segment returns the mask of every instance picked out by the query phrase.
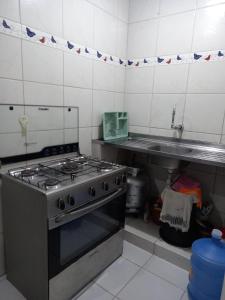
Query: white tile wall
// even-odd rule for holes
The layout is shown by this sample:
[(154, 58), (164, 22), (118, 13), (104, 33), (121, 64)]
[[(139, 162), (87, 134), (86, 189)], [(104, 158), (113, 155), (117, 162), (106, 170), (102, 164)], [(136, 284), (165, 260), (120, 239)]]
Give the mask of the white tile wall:
[[(79, 106), (79, 125), (86, 134), (82, 135), (83, 150), (90, 154), (91, 148), (90, 143), (92, 132), (90, 128), (93, 124), (98, 127), (101, 122), (101, 114), (108, 110), (124, 110), (125, 72), (124, 67), (101, 63), (73, 54), (28, 41), (6, 35), (0, 34), (1, 55), (0, 60), (0, 104), (13, 104), (65, 106)], [(0, 2), (0, 16), (10, 19), (51, 34), (56, 38), (61, 37), (78, 44), (95, 48), (126, 59), (127, 39), (127, 29), (129, 0), (112, 0), (108, 1), (96, 0), (79, 0), (75, 1), (67, 0), (46, 1), (42, 0), (33, 2), (25, 0), (14, 0), (4, 1)], [(37, 151), (40, 147), (56, 143), (78, 141), (78, 130), (74, 127), (77, 121), (75, 116), (65, 118), (65, 115), (70, 116), (68, 112), (60, 113), (48, 111), (40, 111), (34, 107), (26, 109), (29, 119), (29, 133), (26, 141), (28, 145), (28, 152)], [(9, 111), (7, 107), (0, 106), (1, 123), (5, 123), (1, 126), (0, 133), (15, 132), (9, 135), (1, 134), (1, 140), (6, 144), (0, 146), (0, 156), (14, 154), (20, 154), (26, 152), (25, 141), (21, 134), (21, 129), (18, 123), (18, 117), (24, 113), (17, 108), (13, 111)], [(13, 148), (13, 138), (18, 146)], [(56, 127), (60, 133), (56, 134)]]
[(156, 66), (155, 69), (154, 89), (154, 93), (184, 93), (186, 92), (186, 88), (188, 75), (188, 64), (183, 64), (181, 65), (160, 66)]
[(190, 72), (188, 86), (188, 92), (191, 93), (210, 93), (214, 94), (221, 93), (225, 93), (225, 87), (223, 77), (224, 79), (225, 73), (225, 63), (224, 61), (221, 61), (217, 62), (210, 62), (206, 64), (198, 64), (198, 63), (190, 65)]
[(169, 1), (165, 0), (161, 0), (160, 7), (160, 15), (164, 15), (173, 14), (186, 11), (191, 10), (196, 8), (196, 0), (187, 0), (189, 1), (183, 0), (171, 0)]
[(130, 0), (129, 17), (129, 21), (130, 23), (134, 22), (141, 21), (155, 17), (157, 17), (157, 16), (159, 12), (159, 7), (160, 1), (158, 0), (140, 0), (138, 1), (134, 0)]
[[(191, 45), (193, 30), (193, 28), (195, 13), (193, 12), (184, 13), (160, 18), (159, 27), (158, 39), (157, 52), (158, 55), (166, 55), (180, 53), (188, 53), (191, 49)], [(187, 2), (186, 0), (182, 2)]]
[(20, 39), (1, 34), (0, 35), (0, 47), (1, 51), (0, 62), (0, 76), (3, 77), (13, 79), (22, 79), (22, 74), (21, 53), (21, 41)]
[(80, 152), (89, 155), (93, 154), (92, 153), (92, 145), (91, 141), (92, 137), (92, 128), (90, 127), (86, 127), (88, 128), (79, 128), (79, 140)]
[(21, 14), (21, 19), (22, 23), (38, 29), (47, 32), (60, 36), (62, 35), (62, 0), (42, 0), (34, 1), (24, 0), (20, 0)]
[(193, 44), (193, 50), (198, 51), (224, 49), (225, 47), (225, 40), (224, 33), (223, 29), (225, 25), (225, 4), (220, 5), (203, 9), (197, 11), (195, 28)]
[(197, 0), (198, 7), (203, 7), (207, 6), (214, 5), (221, 3), (224, 3), (224, 0)]
[(154, 68), (148, 68), (145, 67), (141, 68), (131, 68), (126, 70), (126, 92), (131, 93), (152, 93), (153, 84), (154, 72)]
[(24, 100), (26, 105), (47, 105), (62, 106), (63, 104), (63, 86), (54, 85), (38, 83), (36, 82), (32, 82), (24, 81)]
[(155, 55), (156, 51), (157, 34), (158, 26), (158, 20), (153, 19), (155, 20), (152, 20), (129, 24), (128, 31), (128, 45), (127, 54), (128, 58), (135, 58), (150, 57)]
[(86, 89), (68, 87), (64, 87), (64, 104), (67, 106), (74, 106), (79, 107), (79, 126), (82, 127), (87, 127), (91, 126), (92, 112), (92, 90)]
[[(181, 138), (185, 138), (220, 143), (225, 143), (225, 130), (223, 126), (225, 114), (224, 100), (225, 96), (225, 86), (224, 82), (225, 74), (224, 60), (200, 63), (192, 61), (182, 64), (163, 65), (133, 68), (126, 68), (126, 106), (130, 114), (130, 127), (139, 132), (148, 131), (152, 134), (179, 137), (177, 130), (171, 130), (172, 108), (176, 103), (176, 124), (184, 124), (184, 131)], [(223, 33), (225, 18), (225, 1), (195, 0), (160, 0), (143, 0), (139, 1), (131, 0), (129, 13), (128, 36), (128, 58), (141, 58), (165, 55), (175, 55), (201, 51), (225, 49), (225, 39)], [(145, 108), (141, 104), (141, 97), (147, 99), (144, 104)], [(146, 116), (151, 109), (150, 117)], [(148, 94), (148, 96), (140, 96), (140, 94)]]
[(1, 143), (0, 144), (0, 152), (2, 157), (7, 156), (11, 156), (15, 155), (24, 154), (26, 151), (25, 142), (25, 138), (23, 137), (21, 137), (21, 133), (2, 133), (0, 136)]
[(105, 62), (98, 61), (94, 61), (93, 82), (93, 88), (97, 90), (101, 90), (114, 91), (115, 89), (115, 77), (113, 73), (114, 73), (115, 67), (114, 65), (110, 65), (103, 63)]
[(74, 55), (75, 54), (64, 53), (64, 81), (65, 85), (70, 86), (86, 88), (92, 88), (92, 67), (93, 61), (80, 56)]
[(116, 16), (122, 20), (122, 21), (127, 22), (128, 22), (129, 5), (129, 0), (117, 0), (116, 6), (117, 4), (116, 11)]
[(152, 101), (151, 116), (151, 124), (150, 122), (151, 127), (162, 128), (168, 129), (171, 125), (172, 115), (173, 108), (176, 107), (175, 123), (178, 124), (182, 124), (184, 106), (185, 102), (185, 95), (181, 94), (154, 94)]
[(101, 49), (105, 52), (110, 54), (115, 55), (116, 51), (116, 31), (117, 20), (113, 17), (106, 13), (102, 10), (97, 8), (95, 8), (94, 30), (95, 34), (94, 35), (94, 48), (97, 49)]
[(17, 22), (19, 22), (20, 17), (19, 16), (19, 0), (9, 0), (5, 1), (0, 1), (0, 15), (3, 17), (8, 18)]
[(92, 122), (92, 126), (100, 126), (102, 122), (102, 113), (106, 111), (111, 112), (109, 111), (114, 111), (115, 107), (114, 103), (115, 105), (114, 99), (115, 99), (114, 95), (116, 95), (112, 92), (102, 91), (94, 91), (93, 94), (93, 109)]
[(223, 121), (224, 117), (225, 107), (224, 95), (202, 94), (188, 94), (187, 98), (184, 117), (184, 126), (185, 130), (190, 131), (206, 133), (218, 134), (222, 134)]
[(21, 106), (14, 106), (2, 105), (0, 108), (0, 133), (20, 132), (21, 128), (19, 122), (19, 117), (23, 115), (24, 113), (23, 107)]
[[(147, 127), (149, 126), (150, 116), (151, 98), (152, 98), (150, 94), (127, 94), (125, 100), (125, 108), (128, 112), (129, 118), (129, 125), (131, 125)], [(137, 107), (137, 102), (138, 104), (138, 110)]]
[(16, 80), (6, 79), (0, 78), (0, 92), (1, 90), (0, 97), (0, 103), (3, 104), (9, 103), (14, 104), (22, 104), (23, 102), (23, 86), (21, 81)]
[(64, 0), (63, 3), (63, 9), (64, 31), (64, 38), (70, 40), (75, 41), (79, 44), (88, 46), (89, 47), (93, 47), (94, 27), (93, 29), (94, 21), (94, 8), (91, 4), (86, 1), (80, 0), (72, 1), (74, 0)]
[(64, 129), (64, 143), (70, 143), (79, 142), (79, 128), (76, 129), (72, 128), (74, 129)]
[[(126, 58), (127, 56), (127, 24), (123, 22), (119, 21), (117, 21), (117, 25), (116, 42), (115, 55), (119, 57)], [(123, 2), (122, 0), (121, 2)]]
[(22, 41), (23, 60), (23, 64), (24, 80), (31, 81), (56, 84), (63, 85), (63, 55), (62, 51), (41, 45), (34, 44), (28, 41)]

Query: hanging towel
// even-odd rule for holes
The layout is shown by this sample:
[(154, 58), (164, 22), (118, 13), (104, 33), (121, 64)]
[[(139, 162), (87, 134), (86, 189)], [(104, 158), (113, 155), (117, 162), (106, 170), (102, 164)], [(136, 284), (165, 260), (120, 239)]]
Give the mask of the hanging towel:
[(172, 190), (188, 195), (192, 195), (194, 198), (197, 205), (197, 207), (201, 209), (202, 205), (202, 192), (200, 184), (197, 180), (191, 178), (185, 175), (181, 175), (171, 186)]
[(180, 230), (183, 232), (187, 232), (189, 229), (191, 215), (193, 203), (193, 196), (191, 195), (186, 195), (182, 193), (176, 192), (169, 188), (165, 188), (161, 196), (163, 203), (162, 210), (160, 215), (160, 219), (161, 221), (169, 224), (170, 226)]

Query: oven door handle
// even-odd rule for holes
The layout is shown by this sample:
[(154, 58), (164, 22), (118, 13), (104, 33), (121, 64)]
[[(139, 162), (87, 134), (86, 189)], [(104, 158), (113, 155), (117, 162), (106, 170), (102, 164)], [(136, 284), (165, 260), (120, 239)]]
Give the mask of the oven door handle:
[(118, 190), (102, 200), (98, 202), (87, 206), (83, 208), (71, 211), (65, 214), (59, 216), (55, 218), (55, 223), (60, 223), (66, 221), (67, 217), (70, 220), (74, 220), (84, 215), (89, 213), (94, 210), (106, 204), (111, 201), (117, 196), (124, 190), (123, 188), (119, 188)]

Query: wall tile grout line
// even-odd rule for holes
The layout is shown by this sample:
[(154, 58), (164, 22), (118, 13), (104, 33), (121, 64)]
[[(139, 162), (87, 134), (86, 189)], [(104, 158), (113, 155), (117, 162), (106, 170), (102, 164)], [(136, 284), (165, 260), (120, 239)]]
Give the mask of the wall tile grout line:
[(164, 18), (172, 16), (174, 16), (187, 13), (190, 12), (192, 12), (196, 10), (202, 10), (206, 8), (214, 7), (219, 6), (225, 3), (225, 1), (219, 3), (208, 5), (198, 7), (197, 3), (196, 2), (195, 8), (191, 9), (186, 9), (188, 10), (179, 11), (174, 13), (162, 14), (161, 16), (159, 11), (159, 15), (150, 18), (146, 18), (138, 21), (131, 21), (131, 23), (128, 19), (128, 25), (133, 24), (144, 22), (160, 18)]

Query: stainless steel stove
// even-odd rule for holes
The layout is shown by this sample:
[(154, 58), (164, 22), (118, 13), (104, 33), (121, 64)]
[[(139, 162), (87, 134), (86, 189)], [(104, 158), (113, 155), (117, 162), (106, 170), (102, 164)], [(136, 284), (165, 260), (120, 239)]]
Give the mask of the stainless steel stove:
[(75, 153), (69, 157), (26, 166), (20, 168), (9, 170), (8, 174), (3, 175), (3, 216), (5, 232), (5, 242), (8, 279), (30, 300), (66, 300), (70, 299), (122, 253), (122, 234), (124, 225), (125, 213), (126, 168), (116, 164), (102, 161)]

